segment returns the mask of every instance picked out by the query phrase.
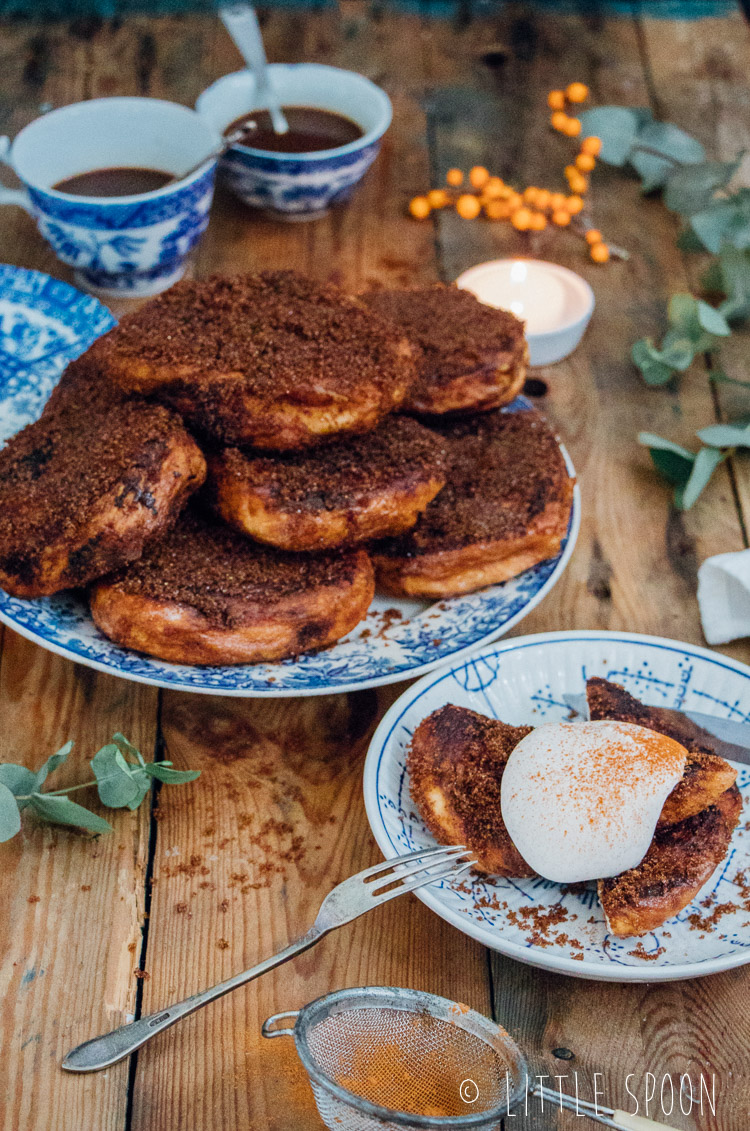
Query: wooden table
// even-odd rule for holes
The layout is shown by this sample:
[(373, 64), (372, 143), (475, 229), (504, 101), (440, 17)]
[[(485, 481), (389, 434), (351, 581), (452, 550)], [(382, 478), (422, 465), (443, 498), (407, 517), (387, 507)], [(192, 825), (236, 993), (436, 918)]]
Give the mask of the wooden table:
[[(0, 1131), (311, 1131), (321, 1125), (290, 1042), (262, 1042), (259, 1025), (269, 1013), (298, 1006), (334, 988), (368, 983), (404, 985), (445, 994), (496, 1016), (522, 1041), (538, 1073), (578, 1073), (581, 1095), (591, 1096), (595, 1071), (608, 1101), (626, 1102), (625, 1076), (642, 1099), (647, 1074), (717, 1074), (717, 1115), (671, 1116), (676, 1128), (747, 1131), (750, 1111), (750, 973), (747, 969), (689, 982), (625, 987), (549, 975), (483, 950), (409, 896), (344, 929), (295, 962), (187, 1020), (133, 1060), (94, 1077), (65, 1076), (58, 1061), (73, 1044), (247, 967), (295, 937), (311, 922), (321, 897), (334, 883), (380, 858), (364, 817), (361, 768), (373, 727), (404, 685), (347, 695), (266, 702), (164, 692), (107, 677), (49, 654), (5, 629), (0, 660), (1, 757), (35, 765), (70, 736), (78, 740), (65, 777), (79, 781), (84, 761), (118, 728), (149, 751), (203, 772), (197, 784), (160, 792), (155, 809), (114, 815), (115, 833), (94, 841), (27, 822), (23, 834), (2, 848)], [(590, 83), (597, 101), (642, 104), (696, 132), (718, 158), (726, 159), (750, 142), (750, 40), (741, 16), (692, 24), (536, 14), (517, 2), (487, 21), (428, 21), (347, 0), (334, 12), (268, 14), (264, 24), (269, 55), (278, 60), (314, 59), (361, 70), (389, 90), (396, 114), (381, 156), (352, 205), (314, 224), (287, 226), (259, 217), (221, 193), (195, 264), (196, 273), (289, 265), (358, 288), (377, 281), (387, 285), (452, 278), (472, 263), (522, 251), (565, 262), (591, 279), (598, 308), (585, 342), (570, 360), (540, 374), (550, 385), (542, 404), (571, 449), (583, 490), (583, 527), (572, 562), (557, 588), (517, 631), (580, 628), (628, 629), (702, 642), (695, 595), (697, 566), (706, 556), (746, 545), (750, 489), (747, 467), (728, 466), (691, 513), (677, 513), (633, 436), (645, 428), (690, 444), (695, 429), (732, 411), (733, 392), (712, 393), (700, 364), (673, 391), (648, 391), (627, 359), (634, 338), (661, 330), (665, 297), (689, 284), (689, 267), (675, 247), (675, 223), (660, 203), (641, 199), (636, 182), (603, 167), (594, 175), (594, 216), (609, 239), (630, 249), (630, 261), (596, 268), (573, 237), (548, 232), (526, 240), (506, 226), (467, 222), (445, 213), (422, 225), (405, 218), (405, 203), (451, 166), (481, 163), (519, 183), (545, 183), (563, 161), (564, 149), (547, 130), (546, 91), (576, 78)], [(2, 28), (0, 126), (11, 135), (46, 107), (94, 96), (141, 93), (192, 104), (202, 88), (240, 62), (217, 19), (193, 17)], [(23, 212), (3, 209), (1, 259), (67, 277)], [(576, 1118), (536, 1107), (516, 1125), (536, 1131), (580, 1126)], [(748, 333), (735, 335), (726, 360), (734, 375), (748, 377)], [(750, 661), (747, 643), (725, 652)]]

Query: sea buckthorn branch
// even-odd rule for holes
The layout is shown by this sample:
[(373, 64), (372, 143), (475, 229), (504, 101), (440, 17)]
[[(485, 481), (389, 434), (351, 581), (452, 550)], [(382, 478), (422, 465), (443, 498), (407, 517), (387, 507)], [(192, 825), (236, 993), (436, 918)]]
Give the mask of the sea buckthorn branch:
[[(415, 219), (424, 220), (437, 210), (451, 207), (464, 219), (473, 220), (482, 215), (490, 221), (507, 221), (519, 232), (541, 232), (551, 225), (555, 228), (568, 229), (583, 238), (592, 261), (602, 264), (608, 261), (611, 254), (627, 259), (627, 252), (604, 242), (600, 231), (584, 220), (590, 173), (594, 171), (603, 142), (597, 135), (582, 137), (577, 155), (564, 169), (564, 177), (569, 186), (566, 193), (532, 185), (518, 190), (482, 166), (473, 166), (467, 176), (458, 168), (450, 168), (446, 175), (446, 186), (430, 190), (427, 194), (414, 197), (409, 203), (409, 212)], [(588, 86), (574, 81), (564, 90), (551, 91), (547, 100), (551, 111), (550, 124), (553, 129), (570, 138), (578, 138), (582, 132), (582, 120), (568, 112), (570, 107), (583, 103), (589, 96)]]

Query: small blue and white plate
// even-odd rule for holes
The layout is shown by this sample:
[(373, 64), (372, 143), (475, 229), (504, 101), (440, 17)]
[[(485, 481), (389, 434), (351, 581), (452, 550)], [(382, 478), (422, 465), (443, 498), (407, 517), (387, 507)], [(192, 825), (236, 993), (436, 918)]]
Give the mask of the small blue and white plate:
[[(29, 600), (14, 598), (0, 590), (0, 621), (48, 650), (107, 673), (144, 683), (187, 691), (245, 697), (310, 695), (355, 690), (414, 677), (450, 660), (455, 660), (510, 629), (534, 608), (559, 579), (572, 553), (580, 522), (580, 497), (576, 487), (569, 529), (560, 555), (510, 581), (473, 594), (432, 604), (406, 599), (376, 597), (365, 620), (343, 640), (327, 650), (280, 663), (222, 667), (174, 665), (116, 646), (98, 631), (80, 594), (70, 591), (47, 598)], [(98, 301), (40, 273), (0, 265), (0, 444), (37, 416), (66, 364), (115, 323), (113, 316)], [(521, 397), (512, 408), (528, 407)]]
[[(411, 802), (405, 753), (415, 728), (428, 714), (450, 702), (512, 724), (540, 724), (570, 717), (562, 695), (583, 691), (587, 677), (598, 675), (618, 683), (649, 705), (693, 710), (750, 723), (750, 668), (706, 649), (661, 638), (622, 633), (571, 631), (521, 637), (487, 647), (410, 687), (387, 712), (372, 740), (365, 765), (364, 790), (367, 814), (375, 838), (387, 859), (434, 843)], [(513, 879), (467, 874), (451, 884), (443, 882), (418, 889), (417, 896), (442, 918), (491, 949), (531, 965), (579, 977), (618, 982), (652, 982), (697, 977), (740, 966), (750, 961), (750, 766), (736, 764), (745, 807), (727, 855), (693, 903), (657, 930), (638, 938), (618, 938), (608, 933), (593, 884), (577, 891), (539, 878)]]

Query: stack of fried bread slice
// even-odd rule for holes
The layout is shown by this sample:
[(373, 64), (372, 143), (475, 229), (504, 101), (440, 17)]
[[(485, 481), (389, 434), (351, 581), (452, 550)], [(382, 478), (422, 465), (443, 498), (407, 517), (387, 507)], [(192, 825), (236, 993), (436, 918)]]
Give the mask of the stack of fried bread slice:
[(527, 360), (523, 326), (512, 314), (483, 306), (470, 293), (441, 285), (355, 297), (291, 271), (184, 281), (127, 316), (64, 373), (39, 422), (26, 428), (0, 453), (0, 583), (13, 594), (32, 597), (93, 583), (91, 613), (101, 630), (116, 642), (173, 662), (213, 664), (277, 660), (329, 645), (351, 630), (367, 613), (377, 579), (391, 593), (429, 598), (466, 592), (509, 578), (558, 552), (569, 521), (572, 487), (555, 435), (538, 412), (502, 410), (522, 385)]
[[(610, 932), (618, 936), (636, 936), (655, 929), (690, 903), (726, 855), (742, 806), (734, 768), (707, 746), (703, 731), (699, 742), (687, 722), (684, 730), (666, 722), (658, 709), (645, 706), (618, 686), (599, 678), (588, 680), (587, 689), (591, 718), (632, 722), (675, 738), (689, 750), (684, 775), (664, 804), (651, 845), (638, 866), (616, 876), (598, 881), (597, 890)], [(499, 875), (520, 877), (534, 875), (511, 840), (503, 821), (500, 802), (504, 769), (512, 750), (533, 728), (511, 726), (462, 707), (447, 705), (424, 719), (416, 729), (407, 755), (411, 795), (425, 824), (440, 843), (466, 844), (477, 857), (479, 870)]]

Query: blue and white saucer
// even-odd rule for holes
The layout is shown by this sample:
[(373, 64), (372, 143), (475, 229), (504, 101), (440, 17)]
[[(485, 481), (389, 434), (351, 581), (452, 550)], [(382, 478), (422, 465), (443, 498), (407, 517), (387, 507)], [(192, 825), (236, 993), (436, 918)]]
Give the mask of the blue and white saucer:
[[(572, 553), (580, 522), (580, 498), (576, 488), (569, 529), (560, 555), (505, 583), (480, 592), (432, 604), (406, 599), (376, 597), (365, 620), (333, 648), (280, 663), (217, 667), (172, 665), (114, 645), (96, 629), (82, 595), (72, 591), (34, 600), (16, 599), (0, 590), (0, 621), (47, 649), (106, 673), (149, 684), (188, 691), (246, 697), (307, 695), (354, 690), (411, 678), (465, 654), (509, 630), (534, 608), (559, 579)], [(36, 418), (65, 365), (115, 323), (113, 317), (98, 301), (40, 273), (0, 265), (0, 443)], [(514, 408), (527, 407), (520, 397)]]
[[(434, 843), (411, 801), (405, 755), (414, 730), (425, 717), (449, 702), (514, 725), (534, 725), (569, 718), (563, 695), (583, 692), (587, 678), (596, 675), (617, 682), (648, 705), (698, 711), (750, 723), (750, 668), (706, 649), (666, 639), (622, 633), (570, 631), (520, 637), (485, 648), (414, 684), (393, 704), (373, 736), (364, 771), (364, 792), (368, 818), (379, 847), (388, 859)], [(726, 856), (693, 902), (660, 928), (639, 938), (617, 938), (608, 932), (593, 884), (571, 888), (536, 877), (521, 879), (481, 876), (472, 872), (452, 883), (440, 882), (419, 889), (415, 894), (442, 918), (486, 946), (522, 962), (578, 977), (619, 982), (649, 982), (691, 978), (741, 966), (750, 961), (750, 765), (736, 765), (745, 808)]]

